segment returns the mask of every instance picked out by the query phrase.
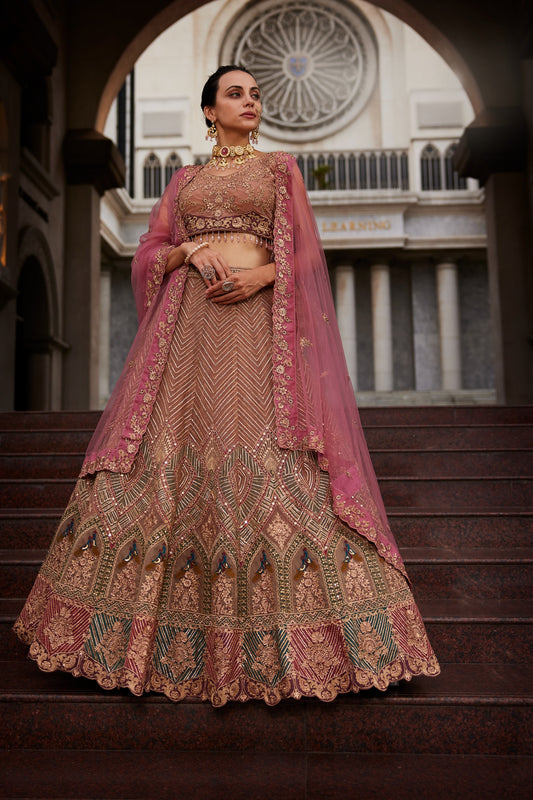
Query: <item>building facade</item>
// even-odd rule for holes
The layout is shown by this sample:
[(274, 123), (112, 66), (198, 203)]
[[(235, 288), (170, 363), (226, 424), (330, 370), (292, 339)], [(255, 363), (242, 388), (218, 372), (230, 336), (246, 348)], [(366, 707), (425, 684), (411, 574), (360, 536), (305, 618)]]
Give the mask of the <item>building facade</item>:
[(467, 94), (449, 67), (413, 30), (392, 15), (368, 3), (339, 0), (252, 1), (217, 0), (184, 17), (159, 37), (137, 61), (111, 110), (104, 132), (117, 143), (126, 163), (126, 188), (108, 192), (102, 204), (103, 271), (102, 278), (101, 403), (105, 402), (124, 361), (136, 324), (128, 282), (129, 261), (152, 204), (177, 168), (186, 163), (203, 163), (210, 151), (198, 102), (205, 79), (221, 63), (240, 63), (254, 72), (262, 89), (264, 104), (260, 148), (290, 150), (297, 158), (310, 195), (327, 258), (349, 372), (360, 401), (368, 404), (493, 402), (495, 397), (486, 251), (484, 195), (475, 180), (458, 177), (453, 161), (456, 144), (474, 113)]

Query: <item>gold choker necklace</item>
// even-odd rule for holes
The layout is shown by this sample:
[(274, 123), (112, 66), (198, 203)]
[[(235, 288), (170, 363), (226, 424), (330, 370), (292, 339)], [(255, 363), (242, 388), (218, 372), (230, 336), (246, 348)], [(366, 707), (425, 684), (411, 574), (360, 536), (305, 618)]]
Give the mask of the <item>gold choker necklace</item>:
[[(247, 159), (255, 158), (255, 150), (249, 142), (247, 145), (225, 146), (215, 145), (212, 149), (212, 157), (207, 166), (223, 169), (234, 165), (239, 166), (243, 165)], [(231, 163), (228, 159), (232, 159)]]

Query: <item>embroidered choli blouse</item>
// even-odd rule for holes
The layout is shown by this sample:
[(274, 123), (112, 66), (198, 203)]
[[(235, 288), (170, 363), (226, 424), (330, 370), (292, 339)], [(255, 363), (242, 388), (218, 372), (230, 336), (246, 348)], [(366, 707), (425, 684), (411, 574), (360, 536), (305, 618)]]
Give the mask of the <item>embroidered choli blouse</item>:
[(231, 174), (218, 173), (213, 169), (201, 169), (183, 189), (178, 202), (184, 225), (190, 238), (200, 242), (211, 240), (249, 241), (272, 248), (275, 205), (274, 165), (272, 153), (255, 158)]

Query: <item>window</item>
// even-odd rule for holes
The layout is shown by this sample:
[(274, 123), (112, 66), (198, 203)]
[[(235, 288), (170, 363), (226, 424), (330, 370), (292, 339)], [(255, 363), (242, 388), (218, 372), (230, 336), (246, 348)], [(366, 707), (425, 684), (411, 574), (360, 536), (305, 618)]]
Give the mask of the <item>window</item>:
[(167, 158), (165, 164), (165, 185), (167, 185), (175, 171), (182, 167), (182, 162), (179, 156), (175, 153), (171, 153)]
[(158, 157), (152, 152), (145, 158), (143, 169), (143, 196), (146, 198), (150, 198), (159, 197), (161, 194), (161, 163)]
[(453, 159), (457, 146), (456, 144), (451, 144), (446, 151), (444, 160), (445, 184), (447, 190), (465, 190), (467, 187), (467, 182), (464, 177), (460, 177), (455, 169), (453, 162)]
[(442, 190), (441, 165), (440, 154), (437, 148), (431, 144), (427, 144), (423, 150), (421, 156), (421, 186), (422, 190)]

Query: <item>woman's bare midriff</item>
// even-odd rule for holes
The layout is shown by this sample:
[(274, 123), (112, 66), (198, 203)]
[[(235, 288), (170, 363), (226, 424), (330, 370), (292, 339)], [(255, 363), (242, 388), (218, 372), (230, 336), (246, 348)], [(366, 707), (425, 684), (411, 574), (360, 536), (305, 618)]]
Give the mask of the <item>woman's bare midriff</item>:
[(250, 269), (270, 263), (272, 259), (271, 251), (266, 246), (258, 246), (251, 242), (223, 240), (219, 241), (216, 237), (214, 242), (209, 241), (209, 248), (222, 256), (226, 262), (230, 269)]

